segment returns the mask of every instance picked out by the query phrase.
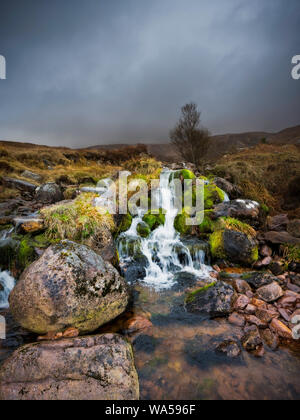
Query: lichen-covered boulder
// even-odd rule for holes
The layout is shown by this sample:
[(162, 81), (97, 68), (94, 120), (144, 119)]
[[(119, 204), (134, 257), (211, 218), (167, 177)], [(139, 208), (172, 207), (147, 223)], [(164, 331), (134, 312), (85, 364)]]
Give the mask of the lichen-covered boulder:
[(105, 334), (103, 335), (82, 337), (73, 339), (64, 339), (54, 342), (37, 343), (24, 346), (15, 351), (5, 362), (0, 369), (0, 400), (134, 400), (139, 398), (139, 388), (138, 377), (135, 369), (131, 345), (118, 334)]
[(127, 286), (124, 280), (110, 263), (105, 261), (89, 247), (65, 240), (48, 248), (42, 256), (25, 270), (10, 297), (10, 308), (15, 319), (24, 328), (39, 334), (44, 334), (48, 332), (58, 332), (70, 327), (75, 327), (82, 333), (92, 332), (102, 325), (115, 318), (125, 310), (129, 298)]
[(236, 298), (236, 294), (233, 287), (221, 281), (218, 281), (195, 291), (190, 293), (187, 297), (185, 303), (187, 311), (190, 312), (200, 314), (206, 317), (212, 318), (225, 316), (229, 315), (232, 311), (234, 302)]
[(236, 231), (234, 230), (226, 229), (214, 232), (210, 237), (211, 256), (215, 259), (224, 259), (237, 264), (242, 264), (248, 266), (252, 265), (254, 263), (258, 260), (258, 245), (256, 241), (251, 237), (241, 232)]
[(44, 184), (37, 188), (35, 192), (35, 196), (36, 200), (42, 203), (47, 204), (53, 204), (60, 201), (64, 200), (64, 197), (61, 188), (55, 183), (46, 183), (48, 184)]

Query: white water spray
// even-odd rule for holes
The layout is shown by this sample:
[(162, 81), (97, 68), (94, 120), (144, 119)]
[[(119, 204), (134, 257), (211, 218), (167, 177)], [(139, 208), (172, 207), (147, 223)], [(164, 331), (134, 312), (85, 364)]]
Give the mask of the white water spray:
[(0, 272), (0, 309), (5, 309), (9, 307), (8, 298), (10, 293), (13, 289), (15, 285), (15, 280), (10, 274), (8, 271), (3, 271), (5, 272)]
[[(192, 253), (188, 247), (184, 245), (180, 238), (180, 234), (174, 229), (174, 222), (179, 210), (175, 206), (176, 197), (175, 192), (175, 187), (169, 182), (172, 171), (168, 170), (164, 170), (161, 174), (160, 181), (160, 185), (157, 193), (160, 197), (160, 208), (165, 209), (165, 223), (152, 232), (148, 238), (142, 238), (137, 234), (137, 225), (142, 222), (144, 214), (142, 211), (135, 217), (129, 230), (121, 235), (119, 239), (119, 253), (121, 262), (128, 261), (134, 255), (129, 255), (129, 245), (135, 242), (140, 249), (140, 251), (147, 260), (146, 273), (146, 277), (140, 280), (157, 290), (167, 289), (171, 287), (175, 284), (175, 274), (180, 273), (190, 273), (199, 279), (208, 278), (212, 268), (204, 264), (205, 256), (204, 251), (198, 250)], [(178, 249), (184, 258), (179, 258)]]

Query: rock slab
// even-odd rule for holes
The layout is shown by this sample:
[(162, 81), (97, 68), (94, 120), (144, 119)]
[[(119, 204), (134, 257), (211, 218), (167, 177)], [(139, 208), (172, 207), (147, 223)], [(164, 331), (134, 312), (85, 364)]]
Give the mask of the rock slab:
[(48, 342), (23, 346), (17, 350), (5, 361), (0, 370), (0, 400), (134, 400), (139, 398), (139, 390), (138, 377), (135, 369), (131, 345), (118, 334), (105, 334), (104, 335), (83, 337), (72, 339), (65, 339), (55, 342)]

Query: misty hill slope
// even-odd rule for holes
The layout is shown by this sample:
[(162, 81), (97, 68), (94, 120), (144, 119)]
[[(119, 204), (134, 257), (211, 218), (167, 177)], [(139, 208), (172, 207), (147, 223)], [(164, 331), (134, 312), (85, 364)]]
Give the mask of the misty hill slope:
[[(253, 147), (265, 141), (271, 144), (300, 144), (300, 125), (285, 129), (277, 133), (261, 132), (252, 132), (228, 134), (212, 136), (212, 143), (209, 152), (209, 159), (215, 161), (228, 152), (233, 153), (249, 148)], [(149, 153), (159, 160), (169, 162), (175, 162), (180, 161), (180, 157), (177, 154), (175, 149), (171, 144), (166, 142), (167, 143), (154, 143), (145, 145)], [(102, 150), (110, 150), (123, 149), (129, 145), (123, 144), (115, 144), (113, 145), (101, 145), (93, 146), (87, 149)], [(143, 144), (137, 144), (140, 146)]]

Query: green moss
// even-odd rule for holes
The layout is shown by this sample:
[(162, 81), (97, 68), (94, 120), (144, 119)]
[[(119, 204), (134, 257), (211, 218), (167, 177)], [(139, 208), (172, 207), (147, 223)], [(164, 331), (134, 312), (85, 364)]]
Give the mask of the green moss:
[(35, 251), (31, 241), (29, 237), (25, 237), (20, 243), (17, 259), (20, 269), (24, 269), (32, 263), (35, 259)]
[(139, 223), (137, 227), (137, 231), (140, 236), (144, 238), (146, 238), (150, 235), (151, 231), (151, 230), (148, 224), (144, 222), (140, 223)]
[(224, 245), (223, 238), (224, 230), (219, 230), (217, 231), (216, 231), (212, 234), (210, 236), (209, 242), (211, 250), (211, 254), (213, 258), (219, 259), (223, 259), (226, 257), (224, 249)]
[(199, 229), (200, 233), (212, 233), (214, 230), (215, 223), (211, 218), (212, 213), (213, 215), (213, 210), (204, 210), (204, 211), (197, 214), (198, 219), (199, 217), (199, 222), (203, 217), (203, 221), (200, 223), (199, 224)]
[(259, 253), (258, 246), (255, 246), (252, 251), (251, 255), (252, 263), (254, 263), (258, 261), (259, 257)]
[(176, 179), (180, 179), (182, 177), (184, 179), (194, 179), (196, 178), (193, 172), (189, 170), (185, 169), (181, 169), (183, 170), (176, 171), (174, 174), (174, 178)]
[(165, 214), (164, 214), (162, 209), (157, 209), (156, 211), (154, 210), (150, 210), (144, 215), (143, 220), (150, 228), (152, 231), (154, 230), (161, 225), (164, 225), (165, 221)]
[(213, 230), (215, 231), (220, 230), (229, 229), (237, 231), (245, 234), (250, 238), (255, 238), (256, 236), (256, 231), (249, 225), (234, 218), (228, 217), (220, 217), (214, 224)]
[(225, 198), (225, 195), (223, 191), (215, 185), (213, 184), (207, 184), (209, 185), (204, 185), (204, 209), (212, 209), (215, 205), (223, 202)]
[(132, 222), (132, 217), (130, 213), (129, 213), (125, 215), (124, 215), (122, 219), (121, 223), (118, 230), (120, 232), (124, 232), (130, 229)]
[(186, 212), (183, 208), (183, 211), (175, 217), (174, 226), (175, 228), (180, 234), (185, 235), (190, 234), (192, 230), (192, 226), (188, 225), (187, 226), (186, 219), (190, 217)]
[(194, 301), (197, 295), (206, 291), (210, 288), (215, 286), (216, 284), (216, 282), (213, 282), (209, 284), (188, 294), (188, 295), (185, 300), (186, 303), (190, 303)]

